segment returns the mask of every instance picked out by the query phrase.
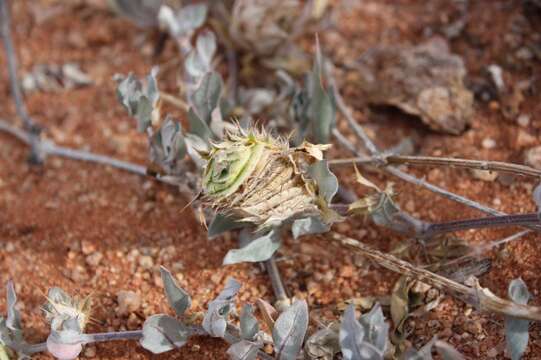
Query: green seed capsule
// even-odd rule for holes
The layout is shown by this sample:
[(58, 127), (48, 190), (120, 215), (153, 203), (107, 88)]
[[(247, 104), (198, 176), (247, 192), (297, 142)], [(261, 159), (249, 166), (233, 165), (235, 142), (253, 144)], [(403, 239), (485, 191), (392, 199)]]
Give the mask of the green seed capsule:
[(264, 132), (238, 129), (235, 133), (229, 133), (223, 142), (213, 144), (206, 157), (208, 161), (203, 175), (202, 188), (205, 202), (218, 211), (227, 213), (243, 221), (252, 223), (261, 227), (277, 225), (289, 219), (320, 214), (322, 205), (321, 199), (318, 195), (317, 185), (308, 175), (307, 168), (314, 162), (321, 159), (328, 145), (315, 145), (307, 143), (295, 148), (290, 148), (286, 140), (272, 137)]

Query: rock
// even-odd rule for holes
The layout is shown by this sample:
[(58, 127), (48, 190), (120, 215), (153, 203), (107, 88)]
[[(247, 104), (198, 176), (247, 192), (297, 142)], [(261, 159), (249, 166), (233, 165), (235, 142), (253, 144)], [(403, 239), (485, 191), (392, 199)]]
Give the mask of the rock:
[(518, 116), (517, 121), (518, 125), (522, 127), (527, 127), (530, 125), (530, 121), (531, 119), (530, 115), (524, 114), (522, 114)]
[(491, 149), (495, 148), (497, 144), (495, 140), (491, 138), (484, 138), (482, 142), (482, 147), (485, 149)]
[(469, 123), (473, 110), (473, 94), (464, 86), (464, 79), (466, 72), (462, 59), (458, 56), (450, 53), (446, 42), (441, 39), (435, 39), (422, 45), (414, 47), (400, 46), (377, 47), (368, 51), (359, 64), (360, 77), (359, 86), (367, 103), (371, 104), (396, 106), (407, 113), (418, 116), (433, 130), (454, 134), (460, 134)]
[(140, 296), (136, 293), (132, 291), (126, 291), (122, 290), (117, 293), (117, 300), (118, 304), (117, 313), (118, 315), (123, 316), (127, 315), (139, 309), (141, 305), (141, 300)]
[(485, 181), (490, 182), (494, 181), (498, 178), (498, 174), (497, 172), (488, 170), (472, 169), (471, 172), (474, 178)]
[(81, 283), (85, 282), (88, 278), (88, 275), (84, 267), (78, 265), (70, 272), (69, 276), (73, 281), (77, 283)]
[(139, 265), (143, 268), (147, 270), (151, 269), (153, 267), (154, 263), (154, 262), (151, 256), (144, 255), (139, 258)]
[(537, 143), (537, 138), (526, 131), (520, 128), (517, 134), (515, 143), (516, 147), (521, 148), (522, 148), (534, 145)]
[(103, 257), (102, 253), (100, 252), (96, 252), (92, 254), (87, 256), (86, 259), (86, 263), (91, 266), (96, 267), (99, 265)]
[(541, 169), (541, 146), (537, 146), (527, 150), (525, 153), (525, 160), (526, 164), (533, 167), (537, 169)]
[(96, 246), (92, 242), (86, 241), (82, 241), (81, 246), (81, 250), (84, 255), (89, 255), (96, 251)]
[(85, 348), (84, 353), (84, 357), (88, 358), (92, 358), (96, 356), (96, 350), (95, 346), (89, 345), (88, 344)]

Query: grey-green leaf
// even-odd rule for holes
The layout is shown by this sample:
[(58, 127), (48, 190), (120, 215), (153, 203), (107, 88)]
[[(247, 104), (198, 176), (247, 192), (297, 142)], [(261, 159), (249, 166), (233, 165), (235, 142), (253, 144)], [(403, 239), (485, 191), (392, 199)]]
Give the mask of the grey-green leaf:
[(204, 122), (195, 112), (193, 108), (190, 108), (188, 114), (188, 118), (190, 126), (190, 132), (196, 135), (203, 140), (208, 143), (210, 138), (212, 137), (212, 133), (207, 123)]
[(330, 328), (323, 328), (310, 336), (306, 342), (304, 348), (305, 354), (309, 359), (328, 360), (333, 360), (335, 356), (340, 350), (339, 337), (338, 332)]
[(143, 335), (140, 341), (141, 346), (155, 354), (161, 353), (182, 347), (187, 341), (190, 334), (189, 329), (176, 319), (166, 315), (158, 314), (147, 318), (143, 326)]
[(242, 248), (238, 249), (229, 250), (224, 259), (223, 264), (226, 265), (234, 264), (244, 262), (261, 262), (270, 259), (280, 246), (280, 242), (276, 231), (272, 230), (266, 234), (259, 237), (252, 241)]
[(342, 318), (339, 335), (340, 345), (343, 359), (348, 360), (376, 360), (383, 359), (383, 353), (373, 345), (365, 340), (366, 336), (364, 327), (356, 320), (354, 304), (350, 304), (346, 309)]
[(225, 232), (236, 229), (240, 228), (244, 225), (241, 222), (235, 221), (235, 219), (222, 213), (217, 213), (212, 221), (209, 226), (208, 231), (208, 239), (212, 239), (220, 235)]
[(464, 360), (464, 357), (451, 345), (446, 342), (440, 340), (436, 340), (434, 344), (434, 346), (439, 354), (442, 356), (443, 360)]
[(242, 340), (233, 344), (228, 348), (227, 353), (232, 360), (255, 360), (257, 357), (258, 351), (262, 345), (246, 340)]
[(365, 337), (365, 341), (373, 345), (383, 354), (386, 347), (389, 329), (389, 325), (385, 321), (385, 319), (381, 307), (379, 303), (376, 303), (369, 313), (364, 314), (360, 317), (359, 321), (364, 330)]
[(217, 46), (215, 34), (211, 31), (205, 31), (198, 35), (197, 39), (196, 44), (197, 53), (201, 60), (205, 63), (207, 68), (211, 67), (212, 60), (215, 54)]
[(421, 349), (417, 350), (413, 348), (408, 348), (404, 354), (403, 360), (432, 360), (432, 349), (435, 342), (435, 338), (433, 338), (433, 339), (423, 346)]
[(130, 74), (126, 77), (118, 76), (116, 78), (119, 82), (117, 88), (117, 95), (121, 103), (127, 110), (130, 116), (135, 117), (137, 121), (138, 130), (142, 132), (146, 130), (151, 124), (153, 110), (157, 105), (159, 98), (159, 93), (156, 80), (157, 68), (153, 68), (147, 78), (147, 86), (143, 87), (143, 83), (132, 74)]
[(336, 107), (332, 97), (332, 92), (326, 90), (322, 84), (324, 71), (323, 66), (323, 59), (318, 41), (316, 41), (316, 58), (310, 80), (309, 85), (311, 88), (310, 95), (311, 95), (309, 111), (312, 125), (314, 140), (318, 143), (325, 143), (329, 142), (332, 127), (335, 123), (336, 111)]
[(175, 311), (178, 316), (182, 316), (185, 312), (191, 305), (191, 297), (185, 290), (178, 286), (175, 280), (170, 272), (166, 268), (162, 266), (160, 269), (161, 276), (164, 286), (165, 291), (168, 301), (170, 305)]
[(234, 298), (240, 289), (241, 284), (233, 278), (229, 278), (225, 287), (218, 296), (218, 297), (209, 303), (207, 312), (205, 314), (202, 326), (209, 335), (215, 337), (224, 337), (227, 326), (227, 318), (230, 308), (233, 303)]
[(214, 72), (208, 72), (203, 78), (198, 89), (193, 94), (191, 98), (194, 107), (194, 111), (203, 122), (208, 125), (211, 119), (211, 113), (218, 105), (223, 86), (222, 80), (220, 75)]
[(259, 324), (257, 320), (253, 314), (253, 306), (249, 304), (245, 304), (243, 308), (240, 315), (240, 334), (242, 339), (250, 341), (253, 341), (256, 335), (259, 331)]
[(307, 304), (305, 300), (297, 300), (286, 310), (279, 316), (275, 323), (272, 333), (272, 335), (275, 347), (276, 359), (279, 360), (295, 360), (301, 349), (308, 326), (309, 313)]
[[(526, 349), (529, 339), (529, 321), (524, 319), (520, 319), (508, 316), (505, 316), (505, 336), (507, 348), (512, 360), (517, 360), (521, 358)], [(520, 278), (512, 280), (508, 289), (508, 294), (512, 301), (522, 305), (526, 305), (531, 296), (524, 281)]]
[(160, 166), (169, 174), (173, 174), (178, 172), (177, 165), (179, 161), (183, 159), (187, 152), (187, 148), (184, 136), (180, 124), (169, 117), (168, 116), (160, 128), (150, 139), (150, 156), (152, 161)]
[(7, 328), (16, 334), (22, 336), (22, 329), (20, 312), (16, 309), (17, 298), (13, 281), (9, 280), (6, 285), (7, 295), (7, 315), (6, 324)]
[(301, 236), (306, 235), (317, 234), (326, 232), (330, 229), (330, 225), (323, 222), (323, 220), (319, 217), (312, 216), (310, 217), (295, 220), (292, 225), (292, 233), (294, 238), (296, 239)]
[(308, 170), (311, 177), (316, 183), (318, 187), (319, 195), (323, 197), (327, 203), (330, 203), (332, 199), (338, 190), (338, 182), (337, 178), (330, 170), (326, 160), (320, 160), (311, 165)]

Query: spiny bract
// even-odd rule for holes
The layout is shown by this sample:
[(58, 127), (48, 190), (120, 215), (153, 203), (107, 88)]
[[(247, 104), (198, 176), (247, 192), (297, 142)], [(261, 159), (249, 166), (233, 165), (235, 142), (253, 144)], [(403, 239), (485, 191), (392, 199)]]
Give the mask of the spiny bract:
[(211, 144), (211, 150), (204, 155), (208, 162), (204, 171), (202, 183), (204, 201), (216, 210), (230, 215), (243, 222), (247, 222), (263, 227), (278, 225), (288, 220), (305, 216), (326, 214), (328, 209), (326, 202), (318, 193), (317, 183), (310, 178), (308, 170), (310, 165), (323, 158), (323, 152), (331, 145), (316, 145), (305, 142), (299, 147), (290, 147), (286, 139), (273, 137), (263, 131), (254, 129), (244, 130), (240, 128), (227, 134), (224, 141)]

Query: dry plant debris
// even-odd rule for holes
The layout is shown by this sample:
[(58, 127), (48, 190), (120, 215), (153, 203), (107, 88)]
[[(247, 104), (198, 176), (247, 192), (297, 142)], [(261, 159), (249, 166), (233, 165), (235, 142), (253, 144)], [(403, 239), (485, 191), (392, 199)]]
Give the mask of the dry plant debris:
[[(44, 308), (49, 327), (45, 342), (27, 341), (13, 281), (7, 282), (6, 317), (0, 320), (0, 359), (13, 359), (47, 352), (59, 360), (96, 355), (93, 343), (136, 339), (143, 348), (153, 353), (186, 351), (194, 337), (223, 339), (229, 346), (221, 355), (236, 359), (370, 359), (431, 359), (434, 351), (447, 360), (464, 358), (453, 346), (435, 336), (423, 337), (413, 345), (411, 333), (449, 301), (447, 294), (468, 305), (465, 316), (481, 317), (471, 309), (504, 316), (503, 328), (508, 356), (517, 360), (525, 354), (535, 333), (529, 332), (530, 322), (541, 321), (540, 307), (528, 304), (532, 296), (521, 277), (509, 282), (507, 300), (480, 284), (478, 277), (494, 272), (487, 251), (540, 230), (541, 186), (526, 188), (538, 211), (506, 214), (411, 175), (405, 166), (462, 167), (478, 173), (487, 170), (539, 180), (540, 171), (521, 164), (433, 156), (400, 155), (394, 150), (381, 150), (357, 120), (333, 77), (338, 73), (329, 59), (324, 59), (317, 35), (312, 69), (290, 62), (301, 50), (302, 34), (322, 28), (339, 7), (324, 0), (275, 2), (228, 1), (185, 4), (174, 1), (113, 1), (116, 11), (141, 27), (161, 31), (154, 57), (164, 51), (162, 39), (171, 39), (181, 60), (163, 65), (177, 68), (176, 93), (157, 67), (145, 66), (149, 75), (142, 79), (121, 67), (116, 77), (118, 99), (148, 143), (148, 167), (57, 144), (39, 131), (26, 111), (17, 79), (17, 62), (11, 38), (6, 0), (0, 2), (2, 32), (17, 115), (23, 120), (24, 130), (0, 120), (0, 130), (31, 146), (32, 161), (47, 170), (50, 162), (58, 172), (63, 167), (54, 156), (103, 164), (148, 177), (142, 189), (152, 193), (155, 181), (176, 186), (192, 200), (189, 204), (208, 227), (208, 238), (214, 238), (224, 265), (246, 262), (259, 262), (268, 274), (274, 294), (274, 306), (258, 295), (265, 291), (245, 286), (219, 269), (208, 270), (215, 289), (204, 292), (189, 278), (194, 259), (185, 258), (191, 267), (176, 263), (174, 272), (156, 264), (167, 262), (178, 252), (174, 245), (154, 251), (137, 246), (125, 258), (120, 251), (114, 256), (132, 263), (135, 280), (146, 279), (163, 288), (173, 315), (165, 313), (155, 296), (151, 308), (138, 291), (116, 291), (116, 315), (127, 318), (128, 331), (116, 318), (108, 332), (92, 333), (94, 313), (102, 310), (92, 303), (101, 297), (72, 297), (58, 287), (50, 288)], [(448, 45), (440, 38), (418, 46), (378, 46), (364, 53), (355, 70), (362, 81), (358, 82), (365, 103), (391, 105), (420, 117), (433, 130), (459, 135), (470, 123), (475, 130), (472, 94), (465, 88), (466, 68), (460, 56), (449, 54)], [(403, 194), (391, 182), (381, 187), (364, 174), (382, 171), (488, 214), (492, 216), (436, 222), (437, 211), (419, 214), (414, 203), (401, 206)], [(94, 252), (94, 244), (86, 241), (81, 247), (83, 258), (70, 249), (68, 278), (81, 285), (97, 283), (84, 266), (110, 265), (110, 252)], [(395, 284), (390, 295), (362, 297), (346, 283), (371, 282), (366, 263), (358, 256), (365, 257), (402, 277), (385, 280), (377, 270), (377, 294), (389, 293), (389, 284)], [(503, 115), (517, 117), (533, 88), (529, 80), (509, 86), (515, 96), (499, 91)], [(483, 246), (476, 246), (463, 231), (519, 225), (528, 229)], [(468, 14), (472, 5), (465, 2), (458, 21), (446, 27), (442, 33), (458, 41), (470, 31)], [(332, 286), (324, 291), (358, 297), (331, 314), (317, 307), (332, 301), (321, 296), (323, 284)], [(322, 259), (324, 254), (344, 254), (350, 263), (336, 271), (310, 262), (309, 252)], [(392, 252), (379, 251), (371, 241), (386, 228), (402, 241)], [(167, 206), (155, 206), (155, 198), (137, 209), (140, 222), (153, 212), (177, 207), (174, 195), (167, 194)], [(97, 86), (71, 67), (64, 72), (83, 88)], [(349, 219), (362, 217), (364, 230), (358, 234), (367, 244), (344, 234), (353, 232)], [(504, 72), (495, 64), (488, 66), (497, 89), (504, 89)], [(355, 158), (326, 160), (342, 153), (330, 144), (333, 140), (354, 154)], [(336, 176), (331, 166), (357, 164), (362, 170), (352, 167)], [(308, 284), (303, 284), (313, 273), (298, 270), (301, 263), (319, 271)], [(298, 259), (289, 252), (291, 236), (301, 250)], [(208, 266), (208, 247), (201, 247), (199, 262)], [(364, 192), (360, 198), (350, 188), (356, 179)], [(441, 169), (428, 173), (430, 182), (441, 178)], [(368, 156), (348, 135), (353, 134), (369, 152)], [(324, 238), (325, 250), (314, 250), (313, 244)], [(347, 121), (348, 128), (336, 123), (337, 113)], [(255, 273), (238, 272), (244, 283)], [(186, 284), (199, 295), (193, 299), (185, 288)], [(106, 210), (111, 204), (105, 199), (97, 200)], [(287, 264), (284, 279), (278, 263)], [(237, 302), (245, 302), (239, 315)], [(520, 121), (522, 127), (529, 127), (530, 121)], [(250, 78), (265, 71), (255, 82)], [(329, 241), (340, 247), (331, 250)], [(479, 334), (480, 325), (471, 326)], [(363, 309), (359, 318), (356, 305)], [(256, 126), (253, 121), (264, 115)]]

